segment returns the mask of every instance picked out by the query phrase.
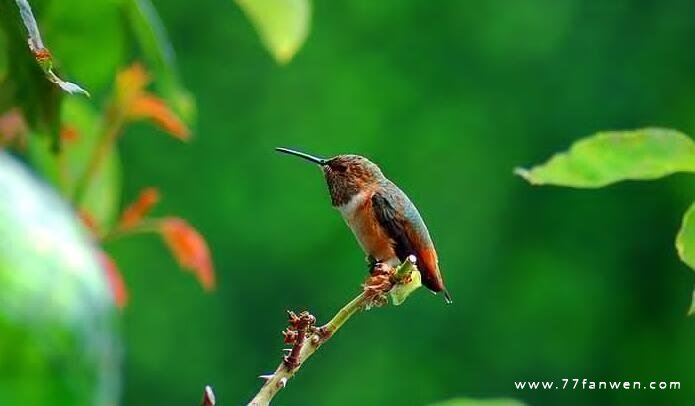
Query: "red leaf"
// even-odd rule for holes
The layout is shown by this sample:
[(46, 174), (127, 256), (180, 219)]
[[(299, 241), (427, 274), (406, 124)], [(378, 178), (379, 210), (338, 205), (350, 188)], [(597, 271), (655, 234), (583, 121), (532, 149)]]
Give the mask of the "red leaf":
[(150, 81), (148, 74), (144, 67), (140, 63), (135, 63), (118, 74), (116, 80), (116, 95), (113, 108), (130, 119), (145, 119), (149, 120), (166, 132), (181, 140), (187, 140), (190, 136), (190, 131), (186, 126), (172, 111), (163, 100), (148, 92), (144, 89)]
[(122, 276), (115, 263), (104, 251), (98, 251), (100, 261), (105, 272), (117, 307), (124, 308), (128, 301), (129, 296), (124, 282)]
[(130, 106), (130, 116), (134, 118), (142, 118), (150, 120), (164, 131), (181, 140), (186, 140), (190, 138), (190, 133), (188, 129), (183, 123), (169, 108), (162, 99), (148, 93), (144, 93), (135, 98)]
[(130, 228), (138, 224), (149, 212), (152, 208), (160, 199), (158, 190), (150, 187), (142, 190), (138, 198), (125, 209), (119, 221), (119, 227), (122, 229)]
[(8, 111), (0, 115), (0, 146), (8, 145), (16, 140), (22, 149), (26, 146), (26, 138), (28, 134), (28, 127), (23, 115), (18, 108), (13, 108)]
[(80, 135), (78, 130), (74, 127), (66, 124), (60, 128), (59, 136), (63, 142), (70, 142), (79, 139)]
[(184, 220), (177, 218), (167, 218), (162, 220), (160, 230), (164, 240), (181, 267), (191, 270), (195, 275), (205, 290), (212, 290), (215, 286), (215, 276), (208, 247), (203, 237), (190, 225)]

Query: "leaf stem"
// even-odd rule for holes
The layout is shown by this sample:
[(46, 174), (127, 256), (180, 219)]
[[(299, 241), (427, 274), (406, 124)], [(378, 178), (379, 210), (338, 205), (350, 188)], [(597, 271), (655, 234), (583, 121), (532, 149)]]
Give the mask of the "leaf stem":
[(92, 151), (90, 159), (85, 169), (82, 174), (78, 179), (73, 194), (73, 201), (78, 208), (96, 175), (103, 165), (117, 138), (125, 122), (126, 114), (116, 107), (112, 107), (112, 112), (108, 116), (103, 130), (95, 147)]
[(161, 229), (162, 221), (155, 219), (143, 219), (136, 225), (127, 228), (119, 227), (114, 228), (113, 230), (105, 234), (100, 238), (102, 242), (106, 242), (111, 241), (134, 234), (151, 233), (158, 233)]

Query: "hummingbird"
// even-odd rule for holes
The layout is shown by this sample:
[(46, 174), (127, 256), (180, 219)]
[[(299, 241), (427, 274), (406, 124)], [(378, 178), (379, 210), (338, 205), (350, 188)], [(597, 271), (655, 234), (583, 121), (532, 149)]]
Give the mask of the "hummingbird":
[(320, 166), (326, 180), (333, 207), (338, 209), (363, 250), (374, 264), (380, 262), (395, 266), (399, 264), (412, 254), (416, 257), (423, 284), (434, 293), (442, 292), (446, 302), (451, 303), (450, 296), (445, 288), (438, 264), (438, 258), (434, 245), (424, 221), (415, 206), (401, 189), (384, 176), (379, 166), (362, 156), (347, 154), (325, 159), (302, 152), (286, 148), (276, 148), (277, 151), (302, 158)]

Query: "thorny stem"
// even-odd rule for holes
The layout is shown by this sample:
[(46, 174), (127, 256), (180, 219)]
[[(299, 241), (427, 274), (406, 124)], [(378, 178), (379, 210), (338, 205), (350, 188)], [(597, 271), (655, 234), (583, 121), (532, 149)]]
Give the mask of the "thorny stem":
[[(322, 345), (330, 339), (351, 317), (362, 310), (367, 309), (373, 306), (382, 304), (386, 296), (393, 288), (408, 284), (415, 279), (419, 284), (419, 278), (411, 277), (418, 272), (415, 263), (414, 257), (410, 257), (401, 265), (395, 269), (389, 267), (385, 274), (373, 275), (366, 283), (362, 292), (336, 313), (330, 321), (321, 327), (309, 329), (310, 333), (305, 337), (298, 337), (292, 349), (291, 356), (298, 347), (298, 357), (287, 363), (289, 357), (285, 357), (272, 375), (264, 375), (260, 377), (267, 380), (253, 399), (249, 402), (248, 406), (266, 406), (280, 390), (286, 386), (287, 382), (299, 369), (304, 362)], [(291, 317), (295, 314), (290, 312), (290, 326), (294, 325)], [(305, 312), (301, 314), (309, 314)]]
[(315, 317), (307, 312), (302, 312), (298, 317), (293, 311), (288, 311), (289, 321), (290, 326), (282, 332), (287, 344), (293, 344), (289, 354), (282, 359), (289, 370), (294, 370), (298, 368), (300, 364), (300, 355), (306, 341), (309, 329), (312, 328), (316, 321)]

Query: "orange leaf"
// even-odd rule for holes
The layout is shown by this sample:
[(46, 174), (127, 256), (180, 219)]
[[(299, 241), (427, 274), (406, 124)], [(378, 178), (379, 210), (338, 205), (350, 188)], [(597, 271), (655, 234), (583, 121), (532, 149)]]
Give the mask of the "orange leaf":
[(150, 81), (150, 79), (143, 65), (139, 63), (134, 63), (127, 68), (119, 72), (116, 77), (116, 95), (119, 106), (128, 106), (144, 89)]
[(124, 282), (122, 276), (115, 263), (105, 252), (100, 250), (98, 253), (99, 259), (105, 272), (109, 284), (117, 307), (124, 308), (128, 301), (129, 296)]
[(149, 212), (152, 208), (160, 199), (158, 190), (150, 187), (143, 189), (136, 200), (124, 210), (119, 222), (119, 227), (122, 229), (130, 228), (138, 224)]
[(169, 108), (163, 100), (149, 93), (143, 93), (135, 98), (130, 106), (130, 117), (149, 119), (163, 130), (175, 137), (182, 140), (187, 140), (191, 134), (188, 129), (183, 123)]
[(129, 119), (145, 119), (149, 120), (162, 129), (178, 139), (187, 140), (191, 133), (186, 126), (172, 111), (163, 100), (146, 91), (146, 86), (151, 81), (144, 67), (140, 63), (135, 63), (118, 73), (116, 80), (115, 98), (111, 107), (111, 113), (115, 116), (124, 116)]
[(78, 129), (73, 126), (66, 124), (61, 126), (59, 134), (60, 137), (63, 142), (69, 142), (74, 141), (78, 139), (80, 135)]
[(215, 276), (208, 247), (204, 239), (192, 226), (182, 219), (176, 218), (167, 218), (162, 220), (160, 230), (164, 240), (181, 267), (191, 270), (195, 275), (205, 290), (212, 290), (215, 285)]

